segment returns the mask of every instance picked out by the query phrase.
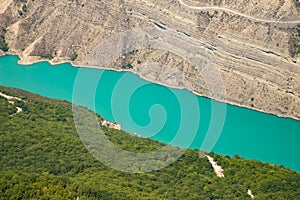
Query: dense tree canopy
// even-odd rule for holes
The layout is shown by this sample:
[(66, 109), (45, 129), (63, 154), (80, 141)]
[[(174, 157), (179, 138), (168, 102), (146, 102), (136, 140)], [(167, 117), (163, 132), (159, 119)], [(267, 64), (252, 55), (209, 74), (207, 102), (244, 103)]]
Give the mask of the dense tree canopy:
[[(251, 189), (255, 199), (300, 199), (300, 174), (285, 168), (265, 163), (246, 160), (237, 156), (233, 158), (225, 157), (210, 153), (224, 169), (225, 178), (217, 177), (212, 167), (206, 158), (200, 158), (198, 151), (189, 150), (179, 159), (169, 166), (161, 170), (149, 173), (141, 173), (137, 174), (121, 172), (107, 167), (94, 158), (87, 150), (79, 138), (75, 129), (70, 103), (63, 101), (52, 100), (22, 91), (0, 87), (0, 91), (23, 98), (26, 102), (18, 101), (13, 105), (9, 104), (5, 98), (0, 97), (0, 199), (122, 199), (251, 199), (246, 190)], [(161, 143), (147, 139), (132, 136), (126, 132), (109, 129), (103, 129), (110, 140), (124, 149), (137, 152), (145, 152), (161, 147)], [(16, 115), (9, 116), (16, 111), (16, 106), (22, 107), (24, 111)]]

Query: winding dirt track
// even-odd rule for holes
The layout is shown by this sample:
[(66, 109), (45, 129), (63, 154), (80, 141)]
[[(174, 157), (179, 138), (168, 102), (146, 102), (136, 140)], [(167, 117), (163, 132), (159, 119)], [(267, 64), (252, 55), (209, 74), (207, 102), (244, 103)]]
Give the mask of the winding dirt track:
[[(7, 99), (7, 100), (10, 104), (14, 105), (14, 100), (23, 101), (23, 100), (17, 97), (10, 96), (5, 94), (1, 92), (0, 91), (0, 96), (1, 96)], [(13, 116), (17, 114), (22, 112), (23, 111), (22, 108), (18, 107), (15, 108), (17, 109), (16, 113), (11, 114), (10, 116)]]
[(285, 24), (299, 24), (300, 22), (300, 20), (294, 21), (288, 21), (272, 20), (262, 19), (254, 17), (241, 13), (238, 12), (227, 8), (217, 7), (217, 6), (199, 7), (193, 6), (186, 4), (183, 0), (179, 0), (180, 4), (184, 6), (192, 9), (201, 10), (219, 10), (231, 13), (237, 15), (242, 16), (242, 17), (257, 21), (262, 22), (270, 23)]

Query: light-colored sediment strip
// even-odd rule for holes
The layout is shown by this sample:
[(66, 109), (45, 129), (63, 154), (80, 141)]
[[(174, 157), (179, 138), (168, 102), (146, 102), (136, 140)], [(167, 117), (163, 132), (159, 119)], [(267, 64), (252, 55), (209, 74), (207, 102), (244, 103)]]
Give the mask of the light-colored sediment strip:
[(249, 189), (248, 188), (247, 194), (253, 199), (254, 199), (254, 195), (253, 195), (251, 190)]
[(224, 173), (223, 173), (224, 171), (221, 166), (218, 165), (216, 161), (213, 161), (215, 160), (211, 157), (207, 155), (206, 156), (211, 164), (215, 172), (218, 177), (225, 177)]
[(0, 91), (0, 96), (1, 96), (5, 98), (9, 101), (17, 100), (22, 101), (23, 101), (23, 100), (17, 97), (10, 96), (2, 93)]
[(280, 24), (296, 24), (300, 23), (300, 20), (290, 21), (271, 20), (266, 19), (262, 19), (247, 15), (230, 9), (216, 6), (202, 6), (204, 7), (193, 6), (186, 4), (183, 0), (179, 0), (180, 4), (191, 9), (200, 10), (219, 10), (227, 12), (233, 14), (249, 19), (259, 22), (273, 23)]
[[(20, 101), (24, 101), (23, 100), (17, 97), (10, 96), (2, 93), (0, 91), (0, 96), (1, 96), (7, 99), (10, 104), (14, 105), (14, 101), (16, 100)], [(15, 113), (11, 115), (9, 116), (11, 116), (21, 113), (23, 111), (22, 108), (18, 107), (15, 108), (17, 109), (16, 113)]]

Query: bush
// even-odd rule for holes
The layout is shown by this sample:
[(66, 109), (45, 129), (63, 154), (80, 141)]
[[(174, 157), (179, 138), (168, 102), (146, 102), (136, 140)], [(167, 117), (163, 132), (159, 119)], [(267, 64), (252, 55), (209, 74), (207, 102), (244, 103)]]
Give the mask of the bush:
[(78, 55), (79, 54), (73, 54), (70, 59), (72, 60), (70, 61), (75, 61), (77, 59)]
[(122, 68), (125, 69), (132, 69), (133, 67), (129, 62), (127, 65), (123, 65)]
[(18, 10), (19, 16), (23, 16), (23, 12), (20, 10)]
[(0, 37), (0, 49), (4, 51), (5, 52), (7, 52), (9, 49), (8, 45), (5, 40), (5, 38), (2, 34)]
[(134, 54), (138, 53), (138, 50), (134, 50), (129, 53), (132, 55), (136, 55)]
[(23, 12), (27, 12), (27, 8), (26, 4), (22, 6), (22, 10)]
[(5, 52), (7, 52), (9, 49), (8, 44), (5, 42), (0, 45), (0, 49), (4, 51)]

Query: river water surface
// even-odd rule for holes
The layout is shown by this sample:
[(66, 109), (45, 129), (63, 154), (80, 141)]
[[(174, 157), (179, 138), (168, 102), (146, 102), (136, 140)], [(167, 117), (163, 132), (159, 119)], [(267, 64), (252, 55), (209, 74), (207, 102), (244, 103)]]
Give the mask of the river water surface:
[(223, 155), (239, 155), (248, 159), (253, 159), (284, 166), (300, 172), (300, 150), (299, 146), (300, 138), (300, 121), (284, 118), (218, 102), (203, 97), (199, 97), (188, 91), (170, 88), (151, 83), (140, 78), (132, 73), (73, 67), (69, 64), (51, 66), (47, 63), (43, 62), (27, 66), (17, 64), (18, 56), (5, 56), (0, 58), (0, 85), (22, 89), (48, 97), (64, 100), (88, 107), (107, 119), (121, 124), (124, 130), (180, 147), (210, 151)]

